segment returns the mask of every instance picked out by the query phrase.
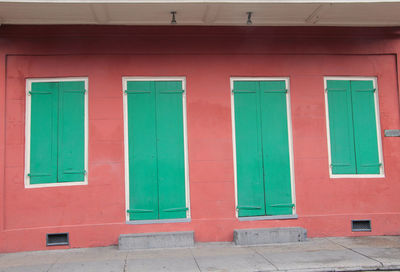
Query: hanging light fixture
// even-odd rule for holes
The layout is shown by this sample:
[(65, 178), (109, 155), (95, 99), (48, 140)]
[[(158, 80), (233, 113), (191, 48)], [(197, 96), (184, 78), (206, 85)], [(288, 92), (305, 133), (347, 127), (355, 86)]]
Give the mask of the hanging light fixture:
[(170, 12), (172, 15), (171, 24), (177, 24), (177, 22), (175, 16), (177, 12), (176, 11), (172, 11)]
[(252, 19), (251, 21), (252, 13), (254, 12), (247, 12), (247, 16), (248, 14), (247, 19), (247, 23), (246, 21), (247, 25), (252, 25)]

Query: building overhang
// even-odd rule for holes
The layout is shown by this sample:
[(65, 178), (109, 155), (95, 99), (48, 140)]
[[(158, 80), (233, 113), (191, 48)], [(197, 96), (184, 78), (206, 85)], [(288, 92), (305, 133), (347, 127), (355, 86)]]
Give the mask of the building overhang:
[(253, 26), (400, 26), (400, 2), (393, 0), (380, 1), (360, 0), (339, 0), (333, 1), (319, 0), (218, 0), (117, 0), (9, 0), (0, 0), (0, 24), (69, 24), (112, 25), (171, 25), (172, 11), (176, 12), (175, 18), (178, 25), (229, 26), (235, 26), (246, 25), (248, 20), (248, 12), (252, 12), (250, 20)]

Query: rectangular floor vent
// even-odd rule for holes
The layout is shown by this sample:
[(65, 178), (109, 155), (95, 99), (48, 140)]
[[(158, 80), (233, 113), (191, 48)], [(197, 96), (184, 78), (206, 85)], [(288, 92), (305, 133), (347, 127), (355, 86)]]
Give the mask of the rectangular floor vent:
[(352, 231), (355, 232), (360, 232), (364, 231), (368, 232), (371, 231), (371, 221), (369, 220), (352, 220)]
[(46, 245), (49, 246), (70, 245), (69, 244), (69, 234), (67, 233), (54, 233), (48, 234), (50, 233), (46, 234)]

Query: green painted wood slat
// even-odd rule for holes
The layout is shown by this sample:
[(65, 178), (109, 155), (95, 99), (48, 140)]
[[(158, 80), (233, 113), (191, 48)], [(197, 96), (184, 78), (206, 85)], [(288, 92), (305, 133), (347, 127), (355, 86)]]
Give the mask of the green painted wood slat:
[(54, 82), (33, 82), (31, 86), (31, 112), (30, 151), (30, 184), (34, 184), (53, 183), (57, 182), (57, 154), (58, 104), (58, 83)]
[(157, 152), (158, 166), (159, 206), (159, 219), (165, 219), (186, 218), (185, 176), (184, 134), (183, 119), (183, 105), (182, 96), (183, 90), (182, 85), (182, 81), (155, 81), (156, 99)]
[(292, 214), (293, 202), (292, 204), (291, 189), (290, 162), (287, 111), (286, 99), (287, 95), (286, 85), (284, 80), (276, 81), (234, 81), (234, 97), (237, 175), (238, 205), (239, 216), (283, 215)]
[(378, 141), (377, 134), (375, 104), (375, 89), (372, 80), (328, 80), (327, 82), (330, 135), (331, 149), (331, 165), (333, 174), (379, 174), (381, 163), (379, 159)]
[(128, 211), (130, 220), (165, 219), (186, 218), (187, 209), (186, 204), (184, 140), (182, 86), (182, 81), (128, 81), (127, 87), (128, 103), (128, 131), (130, 187), (130, 207)]
[(375, 109), (375, 90), (372, 80), (357, 80), (350, 83), (352, 91), (351, 93), (352, 97), (353, 107), (354, 130), (356, 162), (357, 174), (380, 174), (380, 165), (378, 149), (378, 142)]
[(352, 102), (350, 88), (350, 81), (338, 80), (327, 80), (327, 88), (329, 121), (329, 125), (331, 158), (331, 166), (332, 174), (352, 174), (356, 173), (353, 125)]
[(59, 115), (58, 138), (58, 182), (66, 182), (85, 181), (85, 106), (85, 81), (65, 81), (63, 82), (59, 82)]
[(265, 215), (265, 203), (263, 175), (262, 148), (260, 116), (259, 91), (259, 83), (256, 81), (234, 81), (234, 101), (235, 123), (236, 149), (237, 179), (237, 190), (238, 204), (237, 208), (239, 217), (250, 216), (258, 216)]
[[(263, 150), (263, 160), (265, 195), (266, 215), (287, 215), (292, 214), (292, 205), (291, 185), (290, 159), (287, 112), (287, 93), (285, 81), (260, 81), (260, 89), (264, 91), (260, 93), (261, 109), (262, 144)], [(283, 206), (281, 203), (285, 203)]]
[[(158, 193), (156, 135), (155, 92), (154, 82), (150, 81), (127, 81), (128, 123), (128, 138), (129, 160), (129, 207), (132, 212), (129, 213), (130, 220), (149, 220), (158, 218)], [(132, 92), (129, 90), (144, 90), (140, 92)]]

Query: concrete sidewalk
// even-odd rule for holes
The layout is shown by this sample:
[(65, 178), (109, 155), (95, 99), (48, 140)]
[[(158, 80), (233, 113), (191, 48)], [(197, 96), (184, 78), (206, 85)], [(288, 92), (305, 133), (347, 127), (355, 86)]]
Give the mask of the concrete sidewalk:
[(400, 270), (400, 236), (381, 236), (377, 237), (331, 238), (319, 238), (309, 239), (305, 242), (244, 247), (235, 246), (231, 243), (209, 244), (198, 243), (194, 248), (176, 249), (148, 250), (120, 251), (115, 247), (61, 250), (0, 254), (0, 272), (18, 272), (22, 271), (33, 272), (58, 272), (62, 271), (71, 272), (79, 271), (108, 272), (122, 272), (171, 271), (175, 272), (184, 271), (301, 271), (359, 271), (382, 270)]

